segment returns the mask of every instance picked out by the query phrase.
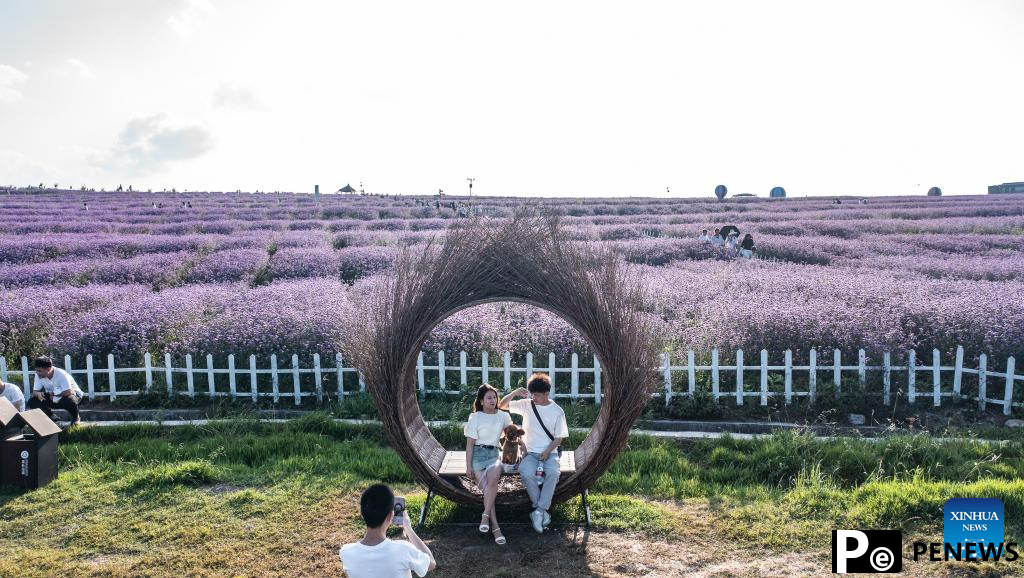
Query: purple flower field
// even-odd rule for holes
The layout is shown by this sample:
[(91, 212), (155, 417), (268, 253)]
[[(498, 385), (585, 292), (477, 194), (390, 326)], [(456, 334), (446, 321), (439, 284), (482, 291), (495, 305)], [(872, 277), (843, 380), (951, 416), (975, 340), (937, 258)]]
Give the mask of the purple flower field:
[[(569, 234), (580, 243), (611, 248), (624, 256), (648, 283), (656, 304), (651, 313), (677, 357), (694, 348), (702, 356), (717, 346), (722, 352), (768, 349), (774, 359), (789, 347), (800, 360), (811, 347), (869, 352), (940, 349), (946, 355), (962, 344), (971, 360), (985, 352), (1000, 363), (1008, 356), (1024, 357), (1024, 194), (969, 197), (889, 197), (833, 204), (833, 199), (570, 199), (478, 198), (475, 204), (497, 219), (526, 204), (563, 215)], [(431, 197), (324, 196), (318, 205), (311, 195), (211, 193), (105, 193), (99, 192), (20, 192), (0, 197), (0, 354), (9, 358), (46, 352), (56, 355), (108, 354), (132, 363), (144, 354), (330, 354), (344, 348), (350, 291), (388, 268), (400, 248), (421, 246), (457, 219), (459, 206)], [(556, 353), (590, 353), (582, 337), (558, 319), (534, 308), (509, 304), (484, 306), (455, 315), (438, 328), (426, 345), (427, 350)], [(755, 235), (755, 259), (735, 259), (697, 240), (700, 231), (728, 224)]]

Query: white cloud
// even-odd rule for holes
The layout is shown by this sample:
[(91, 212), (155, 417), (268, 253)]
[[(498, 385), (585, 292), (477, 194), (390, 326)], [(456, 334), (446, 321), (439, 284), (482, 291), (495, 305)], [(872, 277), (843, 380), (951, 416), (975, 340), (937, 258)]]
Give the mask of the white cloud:
[(37, 185), (41, 182), (52, 185), (52, 180), (58, 175), (55, 168), (47, 163), (35, 160), (20, 152), (0, 149), (0, 174), (4, 181), (0, 184), (9, 185)]
[(173, 30), (184, 40), (189, 40), (195, 33), (206, 21), (210, 15), (217, 10), (210, 0), (185, 0), (183, 8), (168, 19), (168, 23)]
[(67, 76), (75, 76), (81, 78), (91, 78), (93, 75), (93, 70), (91, 66), (83, 61), (75, 58), (66, 58), (58, 68), (58, 72), (62, 75)]
[(204, 155), (213, 148), (213, 140), (211, 132), (202, 125), (171, 125), (163, 113), (130, 119), (122, 130), (117, 143), (105, 154), (91, 156), (92, 163), (108, 170), (136, 176), (158, 172), (172, 162), (193, 159)]
[(23, 98), (23, 95), (17, 87), (25, 83), (28, 77), (25, 73), (10, 65), (0, 64), (0, 104), (5, 103), (11, 103), (19, 101)]
[(262, 110), (265, 108), (258, 98), (253, 90), (247, 88), (231, 85), (223, 84), (218, 87), (213, 96), (213, 103), (214, 107), (219, 108), (242, 110)]

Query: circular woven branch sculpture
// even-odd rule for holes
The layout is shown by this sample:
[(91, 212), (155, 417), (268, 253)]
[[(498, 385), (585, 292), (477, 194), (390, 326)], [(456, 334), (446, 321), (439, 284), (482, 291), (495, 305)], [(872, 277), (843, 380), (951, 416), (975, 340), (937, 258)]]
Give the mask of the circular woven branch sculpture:
[[(593, 485), (627, 442), (629, 430), (649, 399), (654, 382), (657, 346), (642, 310), (647, 298), (643, 285), (624, 268), (620, 259), (609, 252), (594, 253), (567, 239), (557, 220), (520, 215), (503, 222), (472, 221), (448, 230), (442, 245), (431, 244), (420, 253), (402, 252), (386, 279), (355, 299), (360, 318), (346, 345), (372, 396), (391, 444), (419, 481), (449, 499), (466, 504), (480, 503), (481, 497), (473, 484), (464, 478), (442, 478), (438, 472), (446, 451), (427, 428), (418, 405), (415, 371), (418, 354), (433, 328), (458, 310), (498, 300), (522, 302), (549, 310), (570, 323), (589, 341), (602, 366), (603, 403), (590, 435), (575, 449), (576, 472), (562, 475), (553, 500), (565, 501)], [(523, 489), (499, 492), (498, 503), (515, 506), (530, 504)]]

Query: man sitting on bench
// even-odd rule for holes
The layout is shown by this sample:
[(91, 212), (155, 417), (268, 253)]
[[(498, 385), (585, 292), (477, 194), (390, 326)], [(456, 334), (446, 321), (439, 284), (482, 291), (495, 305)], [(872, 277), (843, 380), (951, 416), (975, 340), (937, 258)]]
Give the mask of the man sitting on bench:
[(529, 377), (526, 388), (519, 388), (503, 398), (499, 405), (499, 409), (508, 409), (511, 413), (523, 416), (524, 441), (527, 452), (520, 463), (519, 470), (523, 482), (534, 508), (530, 515), (532, 526), (540, 534), (550, 522), (549, 510), (553, 494), (560, 476), (559, 445), (569, 435), (564, 411), (550, 399), (551, 383), (549, 376), (544, 373), (535, 373)]

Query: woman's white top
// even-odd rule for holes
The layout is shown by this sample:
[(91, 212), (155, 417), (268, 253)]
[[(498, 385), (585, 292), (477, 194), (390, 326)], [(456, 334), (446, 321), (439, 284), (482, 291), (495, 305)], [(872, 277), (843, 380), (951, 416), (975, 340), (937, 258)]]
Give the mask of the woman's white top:
[(472, 413), (464, 428), (464, 433), (467, 438), (472, 438), (476, 440), (476, 445), (488, 445), (498, 447), (503, 429), (512, 423), (511, 414), (500, 410), (493, 414), (489, 414), (479, 411)]

